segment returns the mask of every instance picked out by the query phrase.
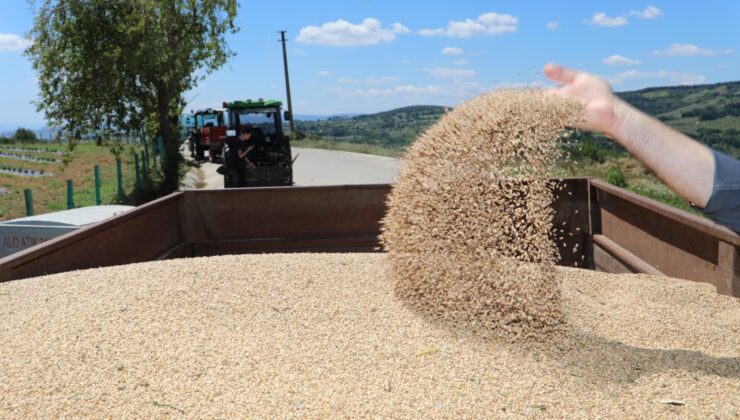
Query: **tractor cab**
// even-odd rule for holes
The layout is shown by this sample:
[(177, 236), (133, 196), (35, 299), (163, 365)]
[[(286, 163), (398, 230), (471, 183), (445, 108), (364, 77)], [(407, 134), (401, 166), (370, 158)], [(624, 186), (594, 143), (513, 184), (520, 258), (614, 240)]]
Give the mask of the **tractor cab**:
[(205, 151), (209, 151), (209, 157), (212, 162), (216, 162), (221, 157), (227, 128), (224, 122), (224, 112), (220, 110), (209, 109), (200, 110), (191, 114), (193, 128), (190, 133), (189, 137), (190, 155), (199, 161), (205, 160)]
[[(281, 101), (260, 99), (242, 101), (224, 102), (223, 106), (226, 111), (228, 128), (226, 142), (223, 152), (223, 165), (218, 171), (224, 175), (224, 188), (263, 186), (284, 186), (293, 184), (290, 140), (283, 130), (283, 122), (282, 105)], [(237, 150), (240, 144), (240, 135), (246, 131), (251, 132), (251, 137), (248, 141), (246, 160), (238, 156)], [(247, 159), (254, 167), (246, 167)]]

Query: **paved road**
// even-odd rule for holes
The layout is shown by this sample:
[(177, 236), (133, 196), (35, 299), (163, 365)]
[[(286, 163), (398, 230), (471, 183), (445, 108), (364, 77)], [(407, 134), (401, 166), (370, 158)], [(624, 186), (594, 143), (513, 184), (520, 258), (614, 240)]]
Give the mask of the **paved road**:
[[(302, 186), (389, 183), (393, 182), (398, 172), (399, 159), (358, 153), (317, 149), (293, 148), (293, 157), (297, 156), (293, 168), (295, 185)], [(206, 162), (201, 164), (199, 168), (194, 168), (187, 174), (183, 183), (183, 189), (210, 189), (223, 188), (223, 178), (215, 171), (219, 165)]]

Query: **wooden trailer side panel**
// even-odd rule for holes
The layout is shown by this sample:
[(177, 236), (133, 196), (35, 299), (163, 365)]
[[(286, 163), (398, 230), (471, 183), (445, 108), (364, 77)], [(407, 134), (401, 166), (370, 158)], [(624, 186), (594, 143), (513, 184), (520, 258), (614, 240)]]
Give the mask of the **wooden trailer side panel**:
[(640, 272), (667, 276), (714, 284), (719, 293), (740, 296), (738, 249), (740, 245), (740, 236), (731, 231), (708, 220), (692, 215), (611, 185), (599, 180), (591, 180), (593, 232), (595, 269), (612, 272)]
[(201, 256), (242, 253), (287, 252), (370, 252), (379, 250), (380, 223), (386, 211), (386, 198), (390, 190), (390, 185), (371, 185), (314, 187), (289, 187), (186, 191), (181, 206), (188, 210), (183, 212), (182, 228), (191, 256)]
[(67, 271), (109, 266), (154, 260), (177, 249), (182, 241), (178, 223), (178, 208), (177, 203), (181, 198), (181, 193), (175, 193), (109, 219), (58, 237), (0, 260), (0, 282)]
[[(321, 187), (285, 187), (186, 191), (177, 193), (145, 205), (102, 223), (57, 239), (23, 253), (13, 255), (0, 263), (0, 281), (22, 278), (71, 270), (106, 266), (158, 259), (244, 253), (285, 252), (371, 252), (380, 250), (379, 235), (391, 185), (354, 185)], [(588, 183), (586, 179), (567, 179), (553, 205), (562, 265), (590, 268), (591, 264), (590, 249)]]

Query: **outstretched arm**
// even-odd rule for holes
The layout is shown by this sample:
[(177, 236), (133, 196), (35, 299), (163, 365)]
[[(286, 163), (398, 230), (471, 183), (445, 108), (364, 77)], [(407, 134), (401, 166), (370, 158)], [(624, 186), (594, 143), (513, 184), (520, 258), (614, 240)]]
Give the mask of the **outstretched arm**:
[(663, 181), (685, 199), (702, 208), (706, 206), (712, 193), (715, 168), (714, 156), (709, 148), (636, 109), (614, 95), (609, 84), (597, 77), (587, 73), (565, 68), (555, 64), (547, 64), (544, 69), (545, 74), (549, 79), (562, 84), (559, 88), (552, 90), (552, 93), (581, 101), (585, 105), (583, 119), (575, 128), (601, 132), (613, 139), (639, 160)]

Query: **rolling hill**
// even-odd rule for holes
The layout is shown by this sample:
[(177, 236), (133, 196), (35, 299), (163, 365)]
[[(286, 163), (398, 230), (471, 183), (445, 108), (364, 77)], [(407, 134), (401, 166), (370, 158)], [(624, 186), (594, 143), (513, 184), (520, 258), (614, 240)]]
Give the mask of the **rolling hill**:
[[(617, 93), (625, 101), (681, 131), (711, 146), (721, 150), (735, 157), (740, 157), (740, 82), (727, 82), (718, 84), (704, 85), (646, 88), (641, 90)], [(370, 144), (392, 149), (403, 149), (417, 136), (441, 117), (448, 108), (437, 106), (411, 106), (378, 113), (348, 117), (334, 117), (321, 121), (297, 121), (297, 129), (307, 135), (340, 142)]]

